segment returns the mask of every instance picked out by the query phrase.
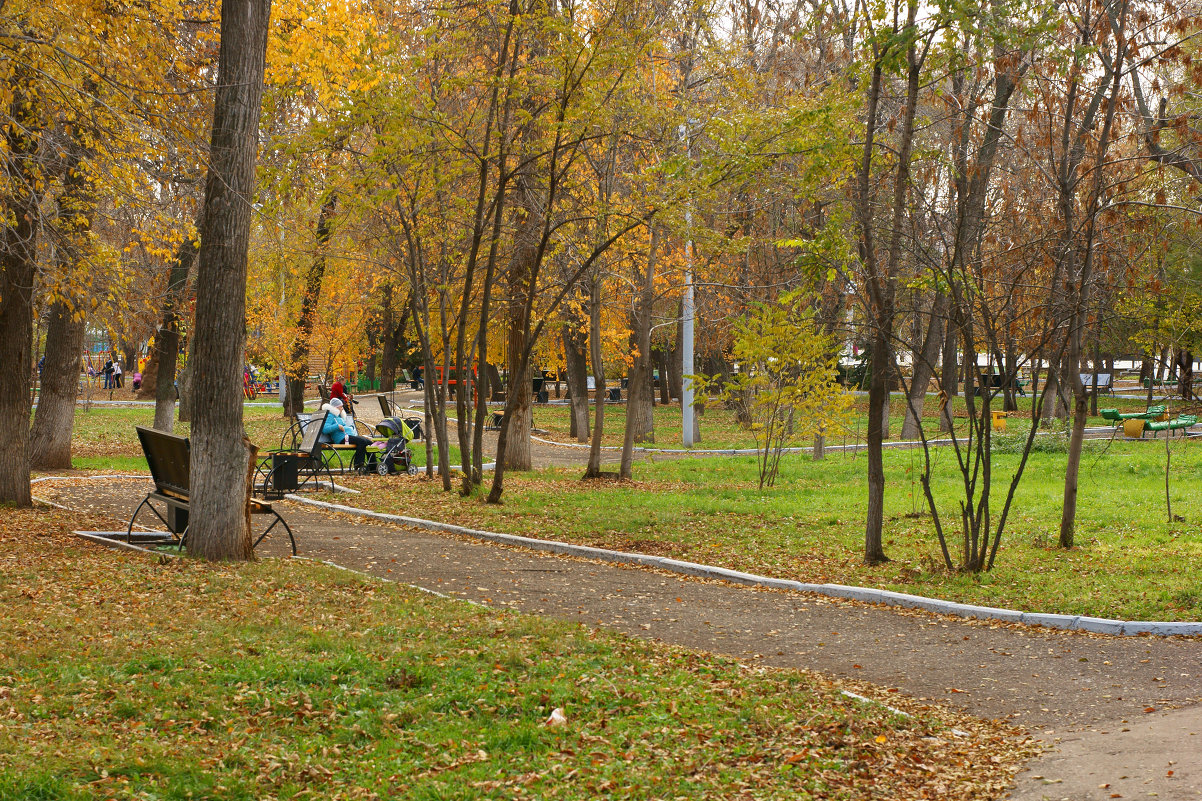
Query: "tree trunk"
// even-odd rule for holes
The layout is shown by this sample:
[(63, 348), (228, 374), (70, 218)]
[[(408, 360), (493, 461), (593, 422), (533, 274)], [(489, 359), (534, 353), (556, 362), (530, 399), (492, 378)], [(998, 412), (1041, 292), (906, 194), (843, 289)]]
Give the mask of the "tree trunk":
[[(196, 242), (190, 236), (180, 246), (169, 273), (167, 296), (164, 303), (162, 323), (156, 333), (154, 358), (157, 363), (154, 392), (156, 401), (154, 429), (172, 433), (176, 406), (177, 394), (175, 385), (179, 346), (179, 309), (183, 307), (189, 274), (198, 251)], [(197, 225), (198, 232), (202, 224), (199, 219)]]
[(380, 369), (381, 390), (390, 391), (395, 385), (397, 366), (394, 321), (394, 314), (392, 300), (393, 288), (391, 284), (386, 284), (382, 291), (382, 304), (380, 340), (381, 344)]
[(142, 372), (142, 379), (140, 388), (136, 391), (136, 399), (143, 400), (154, 397), (157, 389), (158, 371), (158, 335), (156, 330), (155, 339), (155, 347), (150, 349), (147, 361)]
[(193, 405), (192, 380), (193, 372), (190, 361), (177, 373), (178, 395), (178, 422), (191, 422)]
[(589, 341), (594, 381), (595, 404), (593, 429), (588, 464), (586, 469), (585, 478), (596, 478), (601, 476), (601, 445), (604, 421), (605, 398), (605, 383), (601, 341), (601, 326), (600, 322), (601, 302), (601, 280), (598, 276), (593, 279), (590, 295), (590, 332)]
[[(894, 322), (897, 273), (900, 268), (903, 224), (910, 181), (910, 162), (921, 66), (915, 41), (911, 39), (907, 54), (907, 92), (897, 150), (897, 163), (893, 180), (889, 240), (885, 265), (881, 266), (875, 240), (871, 170), (875, 149), (874, 137), (879, 119), (878, 110), (882, 90), (883, 66), (879, 58), (873, 66), (866, 119), (866, 136), (858, 175), (856, 208), (862, 256), (865, 262), (872, 334), (872, 370), (869, 397), (867, 449), (868, 453), (868, 501), (865, 531), (865, 562), (870, 565), (887, 561), (882, 542), (884, 502), (883, 443), (889, 404), (889, 386), (894, 374), (890, 345)], [(906, 29), (913, 34), (918, 9), (916, 0), (908, 0)]]
[(19, 63), (9, 83), (13, 93), (9, 114), (13, 123), (5, 127), (6, 150), (5, 173), (13, 193), (5, 197), (6, 218), (16, 224), (4, 224), (0, 240), (0, 364), (5, 366), (0, 372), (0, 503), (24, 507), (31, 506), (29, 449), (32, 367), (33, 298), (40, 199), (34, 193), (40, 181), (25, 167), (36, 159), (40, 135), (38, 116), (34, 99), (26, 95), (24, 82), (29, 79), (28, 70)]
[(660, 391), (659, 400), (662, 405), (669, 405), (674, 397), (680, 397), (677, 395), (673, 395), (670, 386), (670, 351), (661, 349), (652, 352), (655, 357), (654, 361), (659, 373), (659, 387)]
[[(1075, 517), (1081, 455), (1088, 410), (1088, 396), (1083, 386), (1074, 391), (1075, 400), (1072, 432), (1069, 441), (1069, 448), (1067, 457), (1062, 517), (1059, 535), (1059, 545), (1064, 548), (1072, 548), (1074, 543)], [(1080, 384), (1079, 376), (1077, 376), (1074, 385)]]
[(588, 370), (586, 350), (588, 338), (583, 331), (573, 325), (573, 321), (565, 324), (562, 331), (567, 377), (570, 412), (570, 434), (577, 442), (584, 443), (589, 441), (589, 430), (587, 376)]
[(1090, 397), (1090, 415), (1098, 416), (1098, 374), (1102, 370), (1101, 349), (1101, 332), (1102, 327), (1101, 314), (1099, 313), (1095, 325), (1093, 336), (1094, 342), (1092, 364), (1093, 364)]
[(485, 371), (488, 377), (488, 383), (490, 399), (497, 399), (504, 390), (505, 385), (500, 371), (495, 364), (490, 362), (485, 365)]
[(65, 303), (60, 301), (52, 305), (46, 336), (46, 352), (42, 373), (41, 388), (30, 440), (31, 467), (42, 469), (71, 469), (71, 442), (80, 372), (81, 354), (85, 336), (86, 322), (81, 312), (76, 320), (74, 311)]
[[(878, 564), (889, 560), (883, 549), (883, 520), (885, 479), (883, 469), (883, 423), (889, 401), (886, 371), (873, 366), (870, 382), (867, 438), (868, 470), (868, 495), (865, 537), (865, 563)], [(888, 343), (881, 331), (874, 333), (873, 352), (874, 359), (887, 353)]]
[(254, 557), (248, 520), (248, 465), (253, 455), (242, 432), (242, 369), (246, 322), (245, 302), (251, 209), (255, 184), (255, 164), (271, 0), (222, 0), (220, 51), (210, 153), (198, 265), (196, 315), (193, 354), (195, 418), (191, 434), (191, 471), (189, 551), (209, 560), (247, 560)]
[(531, 273), (537, 254), (541, 211), (532, 201), (529, 177), (521, 175), (516, 182), (517, 194), (527, 202), (519, 214), (522, 221), (515, 235), (515, 248), (508, 275), (509, 296), (507, 368), (509, 375), (505, 417), (505, 449), (499, 461), (505, 470), (531, 470), (532, 386), (529, 363), (523, 357), (529, 335), (525, 310), (527, 293), (534, 290), (528, 285), (532, 279)]
[(954, 404), (959, 391), (958, 331), (949, 319), (945, 329), (942, 350), (942, 361), (940, 373), (941, 408), (940, 419), (940, 431), (946, 433), (952, 432), (954, 423)]
[[(504, 455), (505, 468), (509, 470), (531, 470), (532, 381), (528, 367), (523, 375), (515, 375), (520, 358), (521, 349), (524, 349), (524, 332), (515, 336), (511, 333), (509, 358), (508, 362), (510, 374), (506, 398), (505, 415), (513, 418), (511, 422)], [(520, 348), (515, 356), (515, 347)], [(517, 339), (522, 340), (519, 346)]]
[(634, 355), (629, 372), (624, 441), (620, 465), (619, 478), (626, 480), (631, 478), (634, 442), (654, 441), (652, 358), (650, 343), (651, 319), (660, 231), (659, 226), (652, 226), (646, 266), (639, 295), (632, 311), (631, 322)]
[[(894, 360), (890, 357), (882, 361), (883, 374), (882, 379), (884, 386), (884, 400), (879, 410), (880, 416), (880, 424), (882, 439), (886, 440), (891, 438), (890, 427), (891, 401), (891, 393), (897, 382), (898, 368)], [(877, 367), (874, 359), (874, 373)]]
[(378, 354), (381, 336), (381, 332), (378, 318), (374, 316), (366, 328), (367, 351), (364, 369), (369, 388), (383, 389), (382, 385), (377, 383), (379, 376), (377, 353)]
[(667, 373), (671, 398), (678, 399), (682, 398), (683, 374), (683, 350), (682, 346), (683, 330), (683, 300), (677, 306), (676, 338), (667, 355)]
[(1066, 414), (1065, 385), (1071, 375), (1072, 371), (1065, 371), (1062, 361), (1050, 360), (1044, 384), (1044, 399), (1041, 417), (1044, 423), (1048, 423), (1054, 418), (1064, 418)]
[[(44, 361), (41, 370), (41, 387), (30, 440), (31, 467), (46, 469), (71, 468), (71, 444), (75, 408), (79, 385), (81, 355), (86, 329), (82, 299), (73, 293), (51, 304), (46, 332)], [(67, 279), (68, 286), (81, 282), (87, 267), (87, 257), (92, 251), (89, 237), (97, 207), (96, 195), (90, 172), (94, 152), (88, 141), (93, 132), (83, 130), (78, 122), (71, 125), (67, 164), (64, 172), (63, 189), (56, 201), (56, 213), (52, 228), (57, 238), (56, 259), (60, 280)]]
[(328, 244), (332, 235), (332, 222), (336, 209), (338, 197), (336, 192), (331, 192), (322, 205), (319, 213), (316, 231), (316, 247), (313, 260), (308, 270), (300, 315), (287, 371), (287, 387), (283, 407), (283, 415), (290, 417), (304, 412), (303, 396), (307, 375), (312, 331), (319, 304), (327, 261)]
[(913, 373), (900, 438), (904, 440), (919, 439), (920, 418), (923, 411), (928, 383), (934, 373), (935, 365), (944, 337), (944, 320), (949, 302), (948, 296), (942, 292), (937, 292), (933, 301), (925, 337), (920, 348), (915, 351)]
[(137, 354), (139, 347), (129, 342), (123, 342), (122, 349), (122, 366), (123, 370), (122, 379), (124, 385), (131, 385), (133, 373), (137, 370)]
[(1178, 391), (1183, 400), (1189, 401), (1193, 399), (1192, 385), (1193, 371), (1193, 357), (1191, 351), (1182, 349), (1178, 354), (1176, 360), (1178, 368)]

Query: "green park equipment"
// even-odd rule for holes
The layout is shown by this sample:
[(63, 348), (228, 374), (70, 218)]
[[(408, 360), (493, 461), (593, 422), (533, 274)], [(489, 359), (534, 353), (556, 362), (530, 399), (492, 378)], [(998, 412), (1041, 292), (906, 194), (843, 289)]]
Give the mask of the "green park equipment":
[(1154, 420), (1166, 416), (1166, 407), (1162, 405), (1148, 406), (1146, 411), (1142, 412), (1126, 413), (1121, 413), (1116, 409), (1110, 408), (1100, 410), (1099, 414), (1104, 419), (1113, 423), (1116, 427), (1121, 424), (1126, 420)]
[(1168, 432), (1168, 436), (1172, 436), (1172, 432), (1176, 430), (1181, 430), (1184, 436), (1185, 430), (1196, 424), (1197, 420), (1196, 415), (1183, 415), (1172, 420), (1145, 422), (1145, 429), (1153, 432), (1155, 437), (1159, 432), (1163, 431)]

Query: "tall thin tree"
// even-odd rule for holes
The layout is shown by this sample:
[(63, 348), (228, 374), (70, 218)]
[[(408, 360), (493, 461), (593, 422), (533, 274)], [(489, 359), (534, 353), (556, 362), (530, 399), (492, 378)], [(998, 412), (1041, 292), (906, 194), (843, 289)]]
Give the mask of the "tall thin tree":
[(198, 260), (196, 317), (193, 347), (193, 384), (195, 411), (192, 433), (190, 550), (207, 559), (247, 560), (253, 557), (249, 527), (248, 462), (254, 455), (243, 434), (241, 381), (245, 331), (245, 292), (258, 128), (264, 80), (270, 0), (223, 0), (221, 8), (221, 39), (210, 158)]

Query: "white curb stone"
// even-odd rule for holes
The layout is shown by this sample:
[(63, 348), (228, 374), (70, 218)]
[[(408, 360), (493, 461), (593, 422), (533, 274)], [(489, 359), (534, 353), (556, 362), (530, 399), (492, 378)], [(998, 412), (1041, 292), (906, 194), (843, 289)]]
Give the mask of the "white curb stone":
[(1084, 616), (1080, 616), (1076, 622), (1073, 628), (1098, 633), (1116, 635), (1123, 635), (1123, 621)]
[(992, 607), (956, 604), (952, 614), (973, 618), (988, 620), (996, 620), (1015, 623), (1024, 622), (1025, 616), (1023, 612)]
[(1040, 625), (1048, 627), (1066, 629), (1074, 628), (1079, 616), (1056, 614), (1032, 613), (1022, 613), (1021, 622), (1028, 625)]
[(1123, 625), (1123, 635), (1132, 635), (1144, 633), (1160, 636), (1191, 636), (1202, 635), (1202, 623), (1192, 622), (1179, 622), (1157, 621), (1148, 622), (1126, 621)]

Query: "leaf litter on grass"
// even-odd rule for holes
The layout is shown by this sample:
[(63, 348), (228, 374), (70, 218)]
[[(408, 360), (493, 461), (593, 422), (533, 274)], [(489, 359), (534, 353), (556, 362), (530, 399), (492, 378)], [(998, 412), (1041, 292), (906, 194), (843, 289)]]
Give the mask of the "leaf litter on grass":
[[(162, 563), (81, 543), (70, 530), (112, 526), (95, 516), (36, 508), (0, 515), (0, 627), (6, 647), (0, 655), (0, 795), (7, 797), (83, 797), (364, 798), (590, 797), (830, 798), (997, 798), (1033, 745), (1011, 729), (866, 686), (838, 684), (802, 672), (748, 667), (727, 659), (654, 645), (573, 625), (472, 607), (305, 562), (270, 560), (237, 567), (176, 558)], [(878, 701), (866, 703), (839, 693), (843, 685)], [(563, 710), (563, 726), (541, 726), (557, 707)]]

